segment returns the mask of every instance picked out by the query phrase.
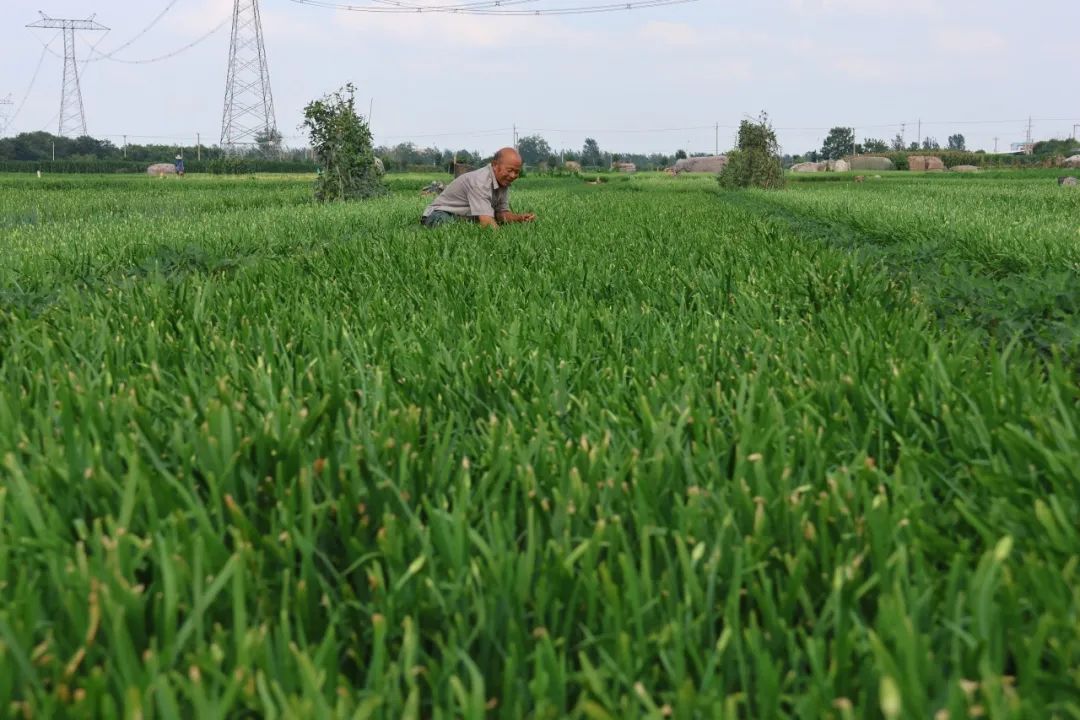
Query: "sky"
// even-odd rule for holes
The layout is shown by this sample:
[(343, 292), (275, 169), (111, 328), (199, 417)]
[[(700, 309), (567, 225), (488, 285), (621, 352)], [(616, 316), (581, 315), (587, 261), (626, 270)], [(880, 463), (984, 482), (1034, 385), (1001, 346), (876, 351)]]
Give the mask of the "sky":
[[(580, 149), (586, 136), (613, 152), (709, 152), (731, 148), (739, 121), (767, 110), (785, 152), (795, 154), (819, 147), (830, 126), (854, 126), (857, 138), (891, 138), (902, 131), (907, 142), (931, 136), (944, 145), (949, 134), (963, 133), (969, 148), (1002, 149), (1024, 140), (1030, 116), (1034, 140), (1069, 136), (1080, 119), (1076, 39), (1080, 23), (1078, 0), (703, 0), (680, 5), (594, 15), (523, 17), (488, 17), (428, 14), (378, 15), (320, 8), (285, 0), (259, 0), (278, 126), (289, 146), (303, 146), (302, 109), (306, 103), (351, 81), (356, 86), (358, 111), (370, 117), (376, 144), (404, 142), (488, 153), (513, 141), (513, 135), (541, 134), (554, 149)], [(116, 142), (195, 143), (214, 144), (220, 139), (232, 0), (0, 0), (0, 100), (10, 94), (13, 105), (0, 105), (0, 124), (7, 115), (6, 135), (43, 129), (56, 132), (61, 92), (63, 40), (55, 30), (29, 29), (41, 9), (53, 17), (84, 18), (93, 12), (109, 33), (81, 33), (76, 40), (76, 57), (85, 61), (93, 45), (114, 58), (80, 65), (88, 134)], [(221, 26), (203, 41), (161, 62), (129, 63), (172, 53)], [(546, 7), (594, 4), (598, 0), (537, 0)], [(167, 7), (168, 11), (150, 31), (118, 52)]]

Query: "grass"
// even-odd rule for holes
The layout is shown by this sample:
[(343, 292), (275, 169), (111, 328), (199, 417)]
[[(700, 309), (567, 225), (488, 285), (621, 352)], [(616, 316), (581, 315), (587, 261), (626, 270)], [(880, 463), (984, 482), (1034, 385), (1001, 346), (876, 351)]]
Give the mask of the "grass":
[[(313, 206), (307, 179), (0, 178), (0, 589), (0, 712), (37, 717), (663, 718), (872, 717), (1080, 717), (1080, 507), (1077, 364), (1070, 343), (957, 318), (945, 300), (954, 286), (912, 268), (949, 268), (967, 280), (1010, 278), (1040, 294), (1047, 276), (1076, 274), (1076, 215), (1045, 224), (1038, 219), (1075, 209), (1075, 193), (1022, 180), (965, 182), (886, 178), (880, 186), (807, 182), (781, 194), (720, 194), (711, 178), (524, 179), (513, 193), (516, 207), (538, 212), (541, 222), (487, 233), (466, 224), (429, 232), (416, 227), (426, 177), (392, 177), (393, 196), (362, 204)], [(1023, 324), (1027, 305), (994, 306)]]

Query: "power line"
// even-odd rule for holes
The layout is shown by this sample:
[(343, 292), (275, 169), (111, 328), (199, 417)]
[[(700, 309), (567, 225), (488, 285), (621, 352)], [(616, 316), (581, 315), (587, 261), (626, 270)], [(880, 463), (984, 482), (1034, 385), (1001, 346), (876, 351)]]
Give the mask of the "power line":
[(530, 16), (595, 14), (693, 3), (699, 0), (634, 0), (618, 3), (606, 3), (575, 7), (562, 7), (525, 9), (507, 8), (509, 6), (534, 2), (536, 0), (492, 0), (454, 5), (426, 5), (386, 0), (372, 0), (373, 4), (365, 5), (357, 5), (333, 2), (329, 0), (290, 0), (294, 3), (332, 9), (356, 12), (396, 14), (414, 13), (487, 15), (492, 16)]
[[(12, 124), (19, 115), (25, 104), (36, 82), (48, 48), (46, 44), (43, 49), (31, 78), (30, 82), (19, 103), (15, 111), (0, 130), (0, 133), (6, 132), (7, 128)], [(53, 36), (50, 45), (60, 35), (60, 31)]]
[[(98, 57), (90, 59), (87, 62), (95, 62), (111, 58), (117, 53), (132, 45), (153, 28), (176, 4), (180, 0), (171, 0), (161, 12), (146, 26), (127, 42), (115, 48), (107, 53), (97, 53)], [(91, 50), (91, 56), (95, 52)]]
[(512, 127), (507, 127), (491, 130), (471, 131), (410, 134), (378, 135), (380, 139), (398, 139), (450, 137), (482, 137), (502, 135), (511, 131)]
[(110, 55), (92, 59), (92, 61), (107, 59), (113, 62), (128, 64), (150, 64), (173, 58), (200, 44), (222, 30), (230, 21), (232, 17), (226, 17), (219, 24), (203, 35), (198, 37), (193, 41), (177, 49), (166, 54), (150, 58), (142, 59), (129, 59), (117, 58)]

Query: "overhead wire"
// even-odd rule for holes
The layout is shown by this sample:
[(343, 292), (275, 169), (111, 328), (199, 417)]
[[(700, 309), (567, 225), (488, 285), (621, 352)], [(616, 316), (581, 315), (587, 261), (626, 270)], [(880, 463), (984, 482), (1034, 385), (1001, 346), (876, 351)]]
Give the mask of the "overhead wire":
[(128, 41), (113, 49), (107, 53), (98, 53), (98, 57), (94, 58), (89, 61), (96, 62), (102, 60), (111, 59), (114, 55), (132, 45), (146, 34), (176, 5), (179, 0), (171, 0), (160, 13), (153, 18), (148, 25), (147, 25)]
[(536, 0), (489, 0), (453, 5), (416, 4), (399, 0), (371, 0), (372, 4), (362, 5), (334, 2), (330, 0), (290, 0), (294, 3), (324, 8), (354, 12), (400, 14), (411, 13), (484, 15), (489, 16), (530, 16), (595, 14), (692, 3), (700, 0), (632, 0), (616, 3), (611, 2), (575, 7), (563, 7), (528, 9), (505, 8), (533, 2)]
[(185, 52), (200, 44), (222, 30), (232, 19), (231, 14), (209, 31), (191, 42), (177, 49), (162, 55), (154, 57), (142, 59), (126, 59), (113, 57), (103, 58), (115, 62), (125, 64), (147, 64), (154, 63), (169, 59)]
[[(0, 133), (6, 132), (7, 128), (11, 126), (22, 110), (36, 82), (47, 52), (49, 48), (48, 44), (44, 45), (27, 88), (13, 114), (7, 119), (2, 128), (0, 128)], [(62, 31), (58, 31), (49, 43), (55, 42), (56, 38), (59, 37)]]

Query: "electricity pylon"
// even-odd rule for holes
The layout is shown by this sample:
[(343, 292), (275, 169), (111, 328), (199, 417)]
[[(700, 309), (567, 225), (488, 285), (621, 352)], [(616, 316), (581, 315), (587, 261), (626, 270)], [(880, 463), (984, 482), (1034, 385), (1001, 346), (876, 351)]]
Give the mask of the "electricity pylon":
[(63, 83), (58, 130), (58, 135), (69, 137), (73, 134), (87, 135), (85, 113), (78, 72), (78, 66), (75, 55), (75, 31), (106, 31), (110, 29), (95, 21), (93, 15), (85, 19), (66, 19), (52, 18), (39, 11), (42, 19), (26, 26), (32, 28), (45, 28), (62, 29), (64, 36), (64, 60)]
[(220, 145), (228, 152), (236, 153), (255, 148), (261, 144), (265, 147), (276, 146), (278, 137), (258, 0), (234, 0), (234, 6)]
[(6, 131), (8, 121), (5, 106), (13, 106), (14, 104), (9, 94), (6, 98), (0, 99), (0, 134)]

